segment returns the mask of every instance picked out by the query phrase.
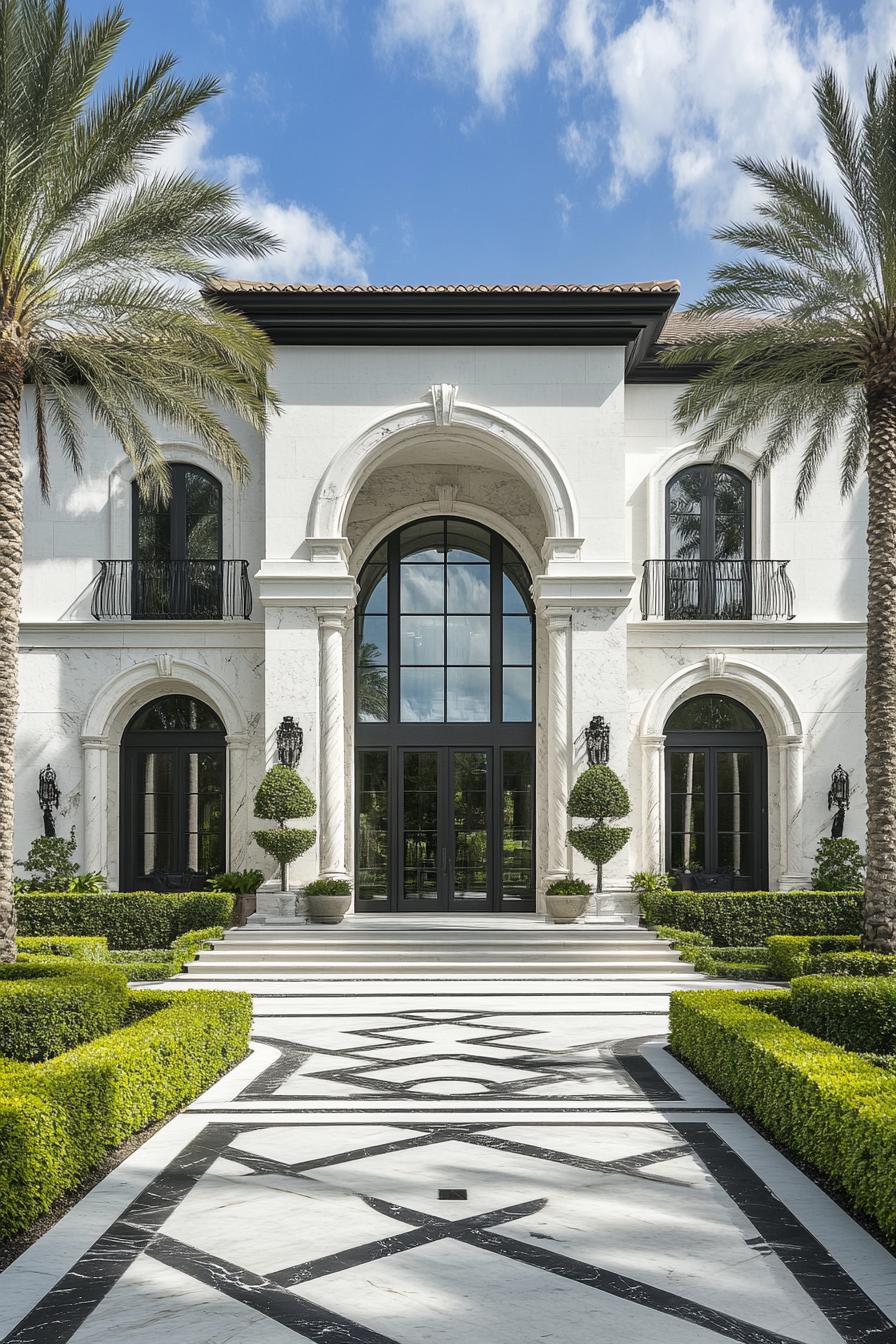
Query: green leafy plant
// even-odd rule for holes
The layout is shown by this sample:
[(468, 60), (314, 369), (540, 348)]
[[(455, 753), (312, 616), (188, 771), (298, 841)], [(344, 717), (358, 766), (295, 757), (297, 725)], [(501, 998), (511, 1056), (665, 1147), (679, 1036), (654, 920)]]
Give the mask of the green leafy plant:
[(236, 895), (249, 894), (254, 893), (262, 883), (264, 879), (262, 871), (257, 869), (248, 869), (244, 870), (235, 870), (212, 876), (208, 880), (209, 889), (215, 891), (229, 892)]
[(25, 860), (17, 862), (17, 866), (22, 867), (30, 876), (24, 884), (26, 889), (46, 891), (67, 891), (78, 874), (80, 866), (72, 859), (77, 847), (74, 826), (68, 838), (60, 836), (41, 836), (32, 841)]
[(338, 895), (343, 896), (350, 895), (352, 890), (351, 883), (345, 879), (319, 878), (308, 883), (304, 889), (306, 895)]
[(72, 878), (66, 889), (70, 894), (95, 894), (106, 890), (107, 885), (105, 876), (101, 872), (92, 871), (84, 873), (79, 873)]
[(259, 847), (278, 861), (281, 869), (281, 890), (288, 890), (288, 864), (312, 847), (316, 838), (316, 830), (290, 828), (285, 825), (288, 820), (314, 815), (317, 804), (313, 793), (293, 768), (277, 763), (268, 770), (255, 796), (255, 815), (261, 819), (277, 821), (279, 828), (254, 831), (254, 838)]
[(546, 895), (569, 895), (590, 896), (593, 890), (590, 884), (580, 879), (569, 877), (553, 881), (546, 889)]
[(597, 890), (602, 891), (602, 866), (624, 847), (631, 833), (631, 827), (607, 826), (607, 820), (622, 818), (631, 810), (629, 795), (623, 783), (609, 766), (599, 764), (590, 767), (580, 776), (571, 790), (566, 810), (572, 818), (592, 818), (594, 825), (574, 828), (568, 832), (569, 844), (597, 867)]
[(825, 837), (820, 840), (816, 850), (815, 863), (811, 876), (813, 889), (819, 891), (854, 891), (863, 889), (865, 876), (865, 857), (854, 840), (845, 837), (835, 838)]
[(670, 876), (666, 873), (658, 870), (643, 870), (632, 874), (630, 878), (632, 890), (636, 895), (653, 895), (671, 890)]

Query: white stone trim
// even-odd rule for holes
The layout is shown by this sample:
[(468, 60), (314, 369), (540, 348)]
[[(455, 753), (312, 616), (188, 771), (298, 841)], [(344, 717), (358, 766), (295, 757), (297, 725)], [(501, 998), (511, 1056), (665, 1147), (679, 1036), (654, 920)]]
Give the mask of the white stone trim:
[(803, 768), (805, 733), (796, 704), (783, 686), (763, 670), (735, 658), (725, 657), (719, 672), (718, 655), (711, 654), (703, 660), (675, 671), (652, 695), (644, 709), (639, 727), (642, 779), (641, 854), (644, 865), (662, 867), (665, 862), (665, 830), (663, 760), (665, 723), (674, 708), (695, 696), (710, 693), (730, 695), (753, 712), (765, 732), (768, 758), (769, 882), (771, 887), (798, 887), (807, 880), (799, 870), (803, 849)]
[[(532, 486), (544, 512), (547, 533), (559, 537), (579, 536), (577, 509), (569, 480), (555, 456), (538, 436), (507, 415), (492, 408), (455, 401), (449, 432), (456, 441), (486, 448)], [(340, 450), (330, 462), (316, 489), (308, 523), (308, 538), (345, 536), (347, 520), (356, 495), (371, 472), (404, 447), (408, 440), (429, 432), (445, 434), (445, 427), (438, 429), (432, 399), (393, 410), (366, 427), (359, 436)]]
[[(225, 558), (239, 558), (241, 554), (241, 527), (239, 490), (231, 474), (203, 450), (193, 445), (172, 442), (157, 445), (166, 461), (172, 464), (182, 463), (200, 468), (213, 477), (221, 486), (222, 518), (222, 553)], [(133, 463), (126, 456), (110, 471), (109, 479), (109, 559), (132, 559), (132, 484), (136, 474)]]
[[(700, 454), (690, 443), (670, 452), (651, 472), (648, 478), (648, 559), (666, 559), (665, 503), (667, 487), (672, 478), (689, 465), (707, 465), (712, 463), (712, 458), (706, 454)], [(751, 537), (753, 559), (775, 559), (771, 552), (772, 538), (771, 533), (770, 476), (753, 476), (760, 456), (745, 449), (738, 449), (724, 463), (741, 472), (752, 482)]]
[(351, 613), (351, 608), (339, 607), (317, 609), (320, 637), (320, 729), (319, 762), (320, 794), (319, 803), (321, 876), (328, 878), (345, 879), (347, 875), (346, 837), (348, 794), (346, 783), (347, 766), (346, 752), (345, 682), (346, 668), (345, 651), (346, 631)]
[(546, 812), (546, 852), (542, 866), (545, 876), (539, 896), (543, 897), (544, 886), (567, 875), (571, 871), (567, 834), (569, 823), (566, 809), (569, 792), (571, 745), (572, 738), (570, 724), (571, 696), (570, 691), (572, 610), (555, 607), (541, 611), (547, 631), (548, 658), (547, 683), (546, 779), (543, 786)]
[(229, 866), (245, 866), (249, 836), (248, 776), (246, 763), (249, 741), (248, 722), (238, 699), (227, 686), (203, 667), (179, 658), (170, 658), (170, 671), (161, 672), (157, 657), (129, 667), (107, 682), (90, 704), (81, 731), (84, 832), (84, 869), (105, 872), (113, 889), (119, 880), (119, 766), (121, 737), (130, 719), (144, 705), (162, 694), (189, 694), (207, 701), (223, 721), (226, 733), (227, 849)]

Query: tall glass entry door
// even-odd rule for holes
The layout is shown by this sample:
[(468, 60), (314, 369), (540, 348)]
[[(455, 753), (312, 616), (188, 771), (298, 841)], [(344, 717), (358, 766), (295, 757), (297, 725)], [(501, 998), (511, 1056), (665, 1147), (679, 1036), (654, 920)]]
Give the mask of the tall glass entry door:
[(462, 517), (437, 517), (400, 528), (376, 548), (361, 571), (355, 629), (356, 847), (357, 908), (371, 911), (534, 910), (534, 742), (535, 630), (528, 572), (519, 554), (496, 533)]

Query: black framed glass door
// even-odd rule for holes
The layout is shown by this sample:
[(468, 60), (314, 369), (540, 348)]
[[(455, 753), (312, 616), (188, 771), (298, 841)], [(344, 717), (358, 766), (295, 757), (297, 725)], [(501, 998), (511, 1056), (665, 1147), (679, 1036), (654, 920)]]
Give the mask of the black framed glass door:
[(494, 532), (464, 519), (436, 518), (398, 530), (374, 552), (362, 570), (356, 624), (356, 828), (357, 908), (371, 911), (534, 910), (534, 625), (528, 573), (518, 554)]

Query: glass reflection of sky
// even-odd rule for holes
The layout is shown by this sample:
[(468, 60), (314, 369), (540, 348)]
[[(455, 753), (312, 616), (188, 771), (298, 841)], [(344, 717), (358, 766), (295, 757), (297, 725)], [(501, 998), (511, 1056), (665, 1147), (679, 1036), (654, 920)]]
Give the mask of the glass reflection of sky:
[(405, 722), (444, 722), (444, 673), (442, 668), (430, 668), (411, 667), (401, 669), (401, 719)]
[(486, 667), (458, 667), (447, 669), (447, 718), (449, 722), (487, 722), (490, 718), (490, 670)]
[(532, 676), (531, 669), (510, 667), (503, 670), (503, 718), (505, 722), (528, 722), (532, 717)]
[(490, 609), (489, 591), (490, 583), (490, 568), (486, 565), (448, 565), (448, 610), (457, 613), (487, 613)]
[(403, 612), (444, 612), (444, 570), (442, 566), (432, 565), (409, 565), (401, 565), (401, 608)]

